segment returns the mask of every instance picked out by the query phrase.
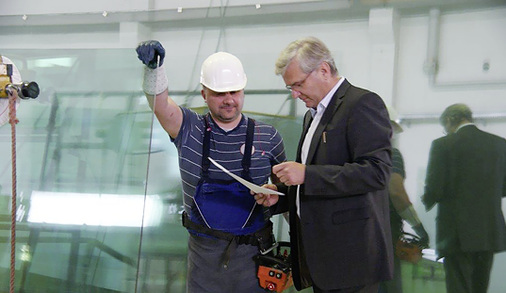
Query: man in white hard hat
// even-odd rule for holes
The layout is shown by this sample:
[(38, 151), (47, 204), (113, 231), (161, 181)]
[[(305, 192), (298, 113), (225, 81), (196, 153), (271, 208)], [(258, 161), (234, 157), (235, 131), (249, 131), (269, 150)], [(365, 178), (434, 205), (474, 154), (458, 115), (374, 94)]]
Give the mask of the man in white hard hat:
[(146, 65), (145, 70), (143, 88), (150, 105), (161, 125), (169, 135), (179, 154), (179, 165), (182, 182), (184, 202), (183, 225), (189, 230), (187, 292), (266, 292), (260, 287), (256, 274), (256, 265), (253, 259), (259, 252), (268, 250), (273, 246), (272, 225), (265, 213), (265, 208), (257, 204), (247, 188), (236, 181), (210, 162), (211, 158), (235, 174), (258, 185), (266, 184), (270, 176), (275, 183), (276, 177), (271, 175), (271, 167), (286, 160), (282, 138), (274, 127), (252, 119), (242, 114), (244, 95), (247, 78), (240, 60), (232, 54), (221, 52), (210, 55), (202, 64), (200, 82), (202, 86), (201, 94), (209, 109), (209, 113), (202, 115), (183, 107), (179, 107), (168, 95), (168, 81), (165, 73), (164, 62), (165, 50), (159, 41), (145, 41), (137, 47), (138, 58)]

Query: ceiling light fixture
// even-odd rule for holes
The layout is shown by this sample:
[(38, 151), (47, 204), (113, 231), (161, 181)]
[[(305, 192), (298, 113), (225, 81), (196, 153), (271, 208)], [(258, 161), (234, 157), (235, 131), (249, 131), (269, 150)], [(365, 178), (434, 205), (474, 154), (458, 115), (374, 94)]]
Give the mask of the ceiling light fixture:
[(255, 5), (256, 9), (260, 9), (261, 8), (261, 4), (257, 4)]
[(182, 13), (183, 12), (183, 8), (182, 7), (178, 7), (177, 10), (178, 13)]
[(103, 17), (107, 17), (108, 16), (108, 12), (107, 11), (103, 11), (102, 15)]

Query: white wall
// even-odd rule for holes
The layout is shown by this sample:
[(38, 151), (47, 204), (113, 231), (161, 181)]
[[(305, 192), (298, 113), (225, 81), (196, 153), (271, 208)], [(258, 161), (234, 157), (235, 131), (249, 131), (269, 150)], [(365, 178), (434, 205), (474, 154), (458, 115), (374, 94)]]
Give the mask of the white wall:
[[(428, 41), (428, 16), (403, 19), (401, 26), (401, 44), (399, 52), (399, 63), (397, 85), (396, 108), (402, 114), (438, 114), (448, 105), (458, 102), (467, 103), (475, 113), (501, 112), (505, 115), (506, 107), (506, 101), (504, 97), (506, 86), (506, 24), (506, 8), (489, 11), (465, 12), (458, 14), (442, 15), (441, 20), (439, 45), (439, 72), (434, 85), (429, 85), (429, 77), (424, 71), (424, 62), (426, 61)], [(482, 71), (482, 63), (487, 59), (490, 63), (490, 71)]]

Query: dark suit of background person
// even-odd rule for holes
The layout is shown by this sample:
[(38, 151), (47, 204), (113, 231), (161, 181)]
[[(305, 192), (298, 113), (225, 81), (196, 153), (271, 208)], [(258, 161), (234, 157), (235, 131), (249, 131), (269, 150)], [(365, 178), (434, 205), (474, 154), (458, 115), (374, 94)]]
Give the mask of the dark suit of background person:
[[(289, 45), (284, 52), (294, 50), (300, 55), (291, 59), (282, 52), (276, 66), (276, 73), (281, 74), (294, 99), (299, 98), (310, 108), (316, 107), (337, 83), (343, 82), (331, 98), (311, 140), (305, 165), (300, 163), (304, 139), (312, 121), (310, 110), (305, 114), (302, 135), (298, 146), (296, 162), (287, 162), (274, 166), (273, 170), (284, 184), (268, 186), (284, 192), (286, 196), (273, 196), (279, 200), (276, 213), (289, 210), (290, 235), (294, 285), (299, 290), (312, 284), (314, 292), (377, 292), (379, 282), (393, 277), (393, 253), (389, 222), (388, 192), (387, 188), (391, 166), (391, 147), (390, 140), (392, 133), (386, 108), (381, 98), (376, 94), (352, 85), (343, 77), (339, 77), (332, 57), (326, 46), (317, 38), (305, 38)], [(312, 52), (323, 52), (321, 56), (312, 55), (314, 62), (303, 70), (302, 60), (309, 57), (304, 55), (308, 48)], [(297, 185), (300, 185), (300, 221), (296, 207)], [(257, 195), (257, 201), (268, 200), (269, 195)], [(292, 178), (303, 176), (302, 184)], [(271, 205), (274, 201), (265, 204)]]
[(451, 293), (460, 292), (487, 292), (494, 252), (506, 250), (506, 227), (501, 207), (501, 198), (506, 196), (506, 139), (480, 130), (473, 123), (472, 113), (465, 104), (455, 104), (448, 107), (439, 118), (448, 135), (432, 141), (426, 178), (425, 193), (422, 199), (428, 211), (435, 205), (438, 205), (436, 228), (436, 246), (438, 257), (444, 257), (447, 291)]

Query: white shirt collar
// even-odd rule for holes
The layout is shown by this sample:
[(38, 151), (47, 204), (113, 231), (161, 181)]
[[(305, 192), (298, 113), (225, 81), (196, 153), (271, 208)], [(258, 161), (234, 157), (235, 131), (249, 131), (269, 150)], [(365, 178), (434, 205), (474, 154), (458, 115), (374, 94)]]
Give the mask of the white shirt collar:
[(336, 84), (318, 104), (316, 109), (311, 108), (309, 109), (313, 118), (314, 118), (317, 112), (319, 113), (323, 113), (326, 108), (327, 108), (333, 96), (345, 79), (344, 77), (341, 77), (337, 83)]
[(466, 123), (462, 124), (458, 127), (457, 128), (455, 131), (455, 133), (461, 129), (462, 128), (469, 125), (474, 125), (474, 123), (468, 122), (470, 123)]

